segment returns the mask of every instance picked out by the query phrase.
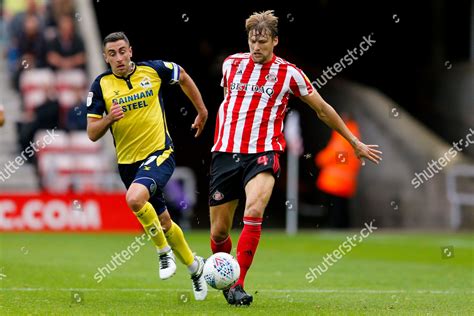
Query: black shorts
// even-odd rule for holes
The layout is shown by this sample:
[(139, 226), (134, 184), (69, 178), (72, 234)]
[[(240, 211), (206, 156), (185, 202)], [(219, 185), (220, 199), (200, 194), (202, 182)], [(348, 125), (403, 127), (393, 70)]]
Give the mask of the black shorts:
[(120, 176), (127, 189), (131, 186), (132, 183), (139, 183), (143, 185), (148, 189), (150, 196), (149, 202), (152, 204), (157, 214), (159, 215), (167, 209), (164, 197), (163, 190), (168, 181), (171, 177), (175, 168), (175, 163), (173, 150), (171, 149), (159, 150), (149, 155), (146, 159), (130, 164), (118, 164)]
[(258, 174), (264, 172), (270, 172), (275, 178), (279, 177), (280, 172), (279, 157), (279, 153), (275, 152), (267, 152), (252, 154), (229, 153), (221, 152), (214, 152), (212, 155), (210, 177), (209, 206), (216, 206), (240, 198), (244, 193), (244, 188), (249, 181)]

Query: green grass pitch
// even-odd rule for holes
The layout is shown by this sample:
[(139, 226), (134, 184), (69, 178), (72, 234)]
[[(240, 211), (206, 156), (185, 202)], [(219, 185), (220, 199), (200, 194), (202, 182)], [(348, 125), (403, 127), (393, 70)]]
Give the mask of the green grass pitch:
[[(197, 302), (192, 298), (191, 283), (186, 269), (180, 264), (176, 275), (170, 280), (162, 281), (158, 279), (157, 257), (151, 244), (147, 244), (98, 284), (94, 278), (97, 268), (108, 264), (113, 254), (127, 248), (139, 234), (47, 234), (3, 233), (0, 237), (0, 315), (237, 315), (417, 315), (474, 315), (474, 239), (471, 233), (413, 233), (376, 231), (335, 263), (311, 284), (305, 277), (310, 268), (322, 263), (324, 254), (331, 252), (357, 231), (306, 231), (292, 237), (286, 236), (283, 232), (264, 230), (257, 254), (246, 281), (246, 290), (254, 296), (254, 303), (249, 307), (228, 306), (221, 293), (211, 288), (206, 301)], [(210, 254), (208, 231), (194, 231), (186, 234), (192, 249), (207, 258)], [(442, 258), (444, 246), (451, 246), (448, 257)], [(237, 243), (238, 231), (233, 234), (234, 248)]]

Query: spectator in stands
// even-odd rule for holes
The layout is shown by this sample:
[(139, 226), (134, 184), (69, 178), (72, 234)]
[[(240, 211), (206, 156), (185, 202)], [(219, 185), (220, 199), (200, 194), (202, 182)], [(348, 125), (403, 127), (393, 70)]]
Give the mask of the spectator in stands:
[[(35, 109), (32, 117), (27, 121), (18, 123), (19, 135), (21, 150), (25, 150), (30, 145), (30, 141), (33, 141), (37, 131), (43, 129), (52, 129), (59, 126), (59, 112), (60, 108), (54, 86), (50, 85), (45, 87), (48, 96), (46, 101)], [(33, 155), (32, 159), (34, 159)]]
[[(356, 191), (358, 170), (360, 169), (360, 161), (355, 155), (351, 144), (341, 136), (337, 132), (333, 131), (328, 144), (323, 150), (316, 155), (315, 160), (316, 165), (321, 169), (316, 184), (317, 188), (324, 193), (323, 201), (329, 212), (329, 223), (331, 227), (340, 228), (346, 228), (350, 226), (349, 209), (349, 201), (354, 195)], [(341, 113), (341, 117), (349, 129), (355, 137), (360, 138), (360, 134), (358, 126), (349, 113)]]
[(77, 88), (75, 92), (77, 98), (76, 105), (72, 106), (66, 113), (65, 123), (64, 124), (64, 128), (69, 131), (80, 130), (87, 130), (87, 109), (85, 101), (84, 92), (82, 89)]
[(50, 49), (47, 54), (47, 60), (49, 64), (53, 69), (57, 70), (72, 69), (76, 68), (85, 69), (86, 58), (84, 44), (81, 37), (75, 32), (74, 20), (71, 16), (67, 15), (60, 16), (58, 27), (58, 34), (50, 44)]
[(23, 32), (19, 35), (18, 52), (19, 58), (17, 64), (17, 69), (14, 75), (14, 85), (17, 90), (19, 87), (19, 77), (22, 71), (34, 68), (42, 68), (47, 66), (46, 61), (46, 56), (47, 48), (46, 41), (42, 33), (38, 17), (34, 15), (30, 15), (25, 18)]
[(42, 34), (40, 26), (40, 22), (37, 16), (32, 15), (27, 17), (26, 17), (23, 31), (19, 37), (19, 44), (18, 46), (21, 63), (20, 65), (22, 69), (27, 68), (41, 68), (46, 67), (46, 56), (47, 48), (45, 39)]
[(58, 28), (60, 17), (65, 15), (74, 16), (74, 0), (50, 0), (46, 6), (46, 13), (45, 24), (47, 28)]
[(11, 76), (14, 88), (18, 88), (18, 66), (21, 62), (20, 44), (23, 39), (26, 23), (30, 26), (33, 24), (31, 21), (27, 22), (28, 18), (35, 17), (37, 22), (35, 27), (38, 27), (38, 33), (42, 34), (44, 25), (44, 21), (42, 11), (42, 7), (38, 5), (36, 0), (25, 0), (25, 11), (22, 11), (13, 16), (7, 28), (8, 41), (7, 54), (7, 66)]
[(44, 23), (43, 15), (41, 6), (38, 5), (36, 0), (25, 0), (26, 5), (25, 6), (25, 11), (22, 11), (13, 16), (10, 22), (7, 30), (10, 37), (10, 45), (12, 45), (16, 48), (19, 43), (18, 40), (21, 33), (22, 33), (26, 18), (29, 16), (36, 16), (40, 23), (40, 28), (43, 29)]

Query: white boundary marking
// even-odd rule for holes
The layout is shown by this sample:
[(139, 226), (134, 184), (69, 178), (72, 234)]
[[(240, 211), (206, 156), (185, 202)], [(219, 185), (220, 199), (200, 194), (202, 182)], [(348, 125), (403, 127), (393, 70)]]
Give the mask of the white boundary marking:
[[(360, 294), (408, 294), (412, 293), (421, 294), (462, 294), (460, 293), (474, 294), (474, 290), (458, 290), (454, 291), (450, 290), (387, 290), (354, 289), (340, 290), (342, 289), (303, 289), (297, 290), (293, 289), (289, 290), (275, 289), (259, 289), (258, 292), (263, 293), (267, 292), (268, 293), (337, 293)], [(106, 288), (102, 289), (96, 288), (0, 288), (0, 292), (7, 292), (5, 291), (17, 292), (61, 291), (70, 292), (70, 291), (87, 292), (113, 291), (122, 292), (180, 292), (191, 291), (188, 289), (170, 289), (148, 288)]]

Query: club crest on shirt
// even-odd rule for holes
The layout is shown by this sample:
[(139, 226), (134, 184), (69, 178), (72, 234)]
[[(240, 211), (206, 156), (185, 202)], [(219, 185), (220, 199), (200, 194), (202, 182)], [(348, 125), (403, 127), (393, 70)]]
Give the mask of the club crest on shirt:
[(150, 88), (151, 86), (150, 78), (146, 76), (145, 76), (140, 83), (140, 86), (143, 88)]
[(268, 82), (272, 82), (274, 83), (278, 81), (277, 77), (274, 73), (270, 73), (266, 75), (265, 78)]

